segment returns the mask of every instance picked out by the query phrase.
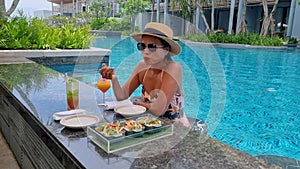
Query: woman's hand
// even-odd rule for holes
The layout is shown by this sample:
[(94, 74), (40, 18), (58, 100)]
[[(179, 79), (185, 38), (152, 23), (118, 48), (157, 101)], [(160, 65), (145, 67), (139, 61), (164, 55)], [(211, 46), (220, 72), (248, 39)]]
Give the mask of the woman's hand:
[(104, 78), (108, 79), (112, 79), (112, 76), (115, 75), (114, 70), (114, 68), (109, 67), (105, 64), (103, 62), (102, 67), (99, 72), (100, 72), (101, 76)]
[(151, 104), (150, 103), (146, 103), (142, 101), (136, 100), (137, 101), (133, 101), (133, 104), (142, 106), (146, 108), (148, 110), (151, 106)]

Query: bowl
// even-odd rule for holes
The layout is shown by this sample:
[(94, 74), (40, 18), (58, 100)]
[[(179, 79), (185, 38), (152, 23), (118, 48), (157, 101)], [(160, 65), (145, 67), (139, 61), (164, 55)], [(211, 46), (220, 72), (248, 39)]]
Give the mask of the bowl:
[(125, 106), (120, 106), (115, 108), (114, 111), (119, 114), (125, 117), (135, 116), (138, 115), (143, 114), (146, 110), (146, 108), (142, 106), (138, 105), (123, 105)]

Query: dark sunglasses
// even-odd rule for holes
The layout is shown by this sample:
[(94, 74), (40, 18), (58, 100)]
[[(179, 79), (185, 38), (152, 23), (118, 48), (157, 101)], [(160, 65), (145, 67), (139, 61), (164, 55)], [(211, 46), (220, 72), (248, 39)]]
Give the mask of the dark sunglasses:
[(146, 47), (146, 44), (144, 43), (137, 43), (137, 49), (141, 51), (145, 49), (147, 46), (148, 47), (149, 51), (154, 52), (155, 52), (157, 48), (164, 48), (164, 46), (158, 46), (155, 44), (148, 44)]

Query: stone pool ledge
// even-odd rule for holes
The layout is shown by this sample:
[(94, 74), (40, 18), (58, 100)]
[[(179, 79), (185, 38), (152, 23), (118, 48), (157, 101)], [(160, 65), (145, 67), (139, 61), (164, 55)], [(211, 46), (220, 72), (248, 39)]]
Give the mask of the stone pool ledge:
[(264, 50), (269, 49), (267, 50), (281, 51), (285, 50), (288, 51), (292, 51), (297, 50), (295, 51), (300, 51), (300, 45), (294, 46), (295, 47), (285, 46), (255, 46), (246, 44), (242, 44), (224, 43), (214, 43), (196, 42), (192, 42), (194, 41), (180, 39), (182, 42), (189, 46), (190, 45), (194, 46), (197, 45), (205, 46), (210, 47), (218, 47), (225, 48), (242, 49), (253, 49)]
[[(18, 57), (21, 63), (20, 57), (24, 57), (38, 63), (40, 63), (44, 65), (61, 64), (73, 64), (80, 63), (84, 64), (89, 63), (99, 63), (103, 62), (108, 63), (109, 57), (110, 53), (111, 55), (111, 50), (107, 49), (99, 48), (95, 48), (93, 47), (89, 49), (68, 49), (46, 50), (0, 50), (0, 60), (4, 60), (5, 57), (8, 62), (8, 57), (14, 64)], [(15, 60), (12, 58), (16, 58)], [(26, 62), (25, 59), (24, 62)]]

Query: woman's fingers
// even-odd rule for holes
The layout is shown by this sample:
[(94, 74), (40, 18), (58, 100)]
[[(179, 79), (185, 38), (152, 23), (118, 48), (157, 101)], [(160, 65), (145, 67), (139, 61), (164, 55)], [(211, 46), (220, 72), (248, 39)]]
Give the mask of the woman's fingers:
[(135, 100), (133, 103), (133, 104), (142, 106), (146, 108), (147, 109), (151, 108), (150, 107), (150, 103), (146, 103), (141, 101)]
[(114, 75), (114, 68), (109, 67), (105, 64), (103, 62), (102, 67), (100, 70), (100, 73), (103, 78), (110, 79), (112, 78), (112, 75)]
[(106, 64), (104, 63), (103, 62), (102, 67), (99, 71), (101, 75), (104, 73), (107, 68)]
[(110, 68), (112, 67), (108, 68), (108, 69), (106, 73), (110, 74), (114, 74), (114, 68)]

